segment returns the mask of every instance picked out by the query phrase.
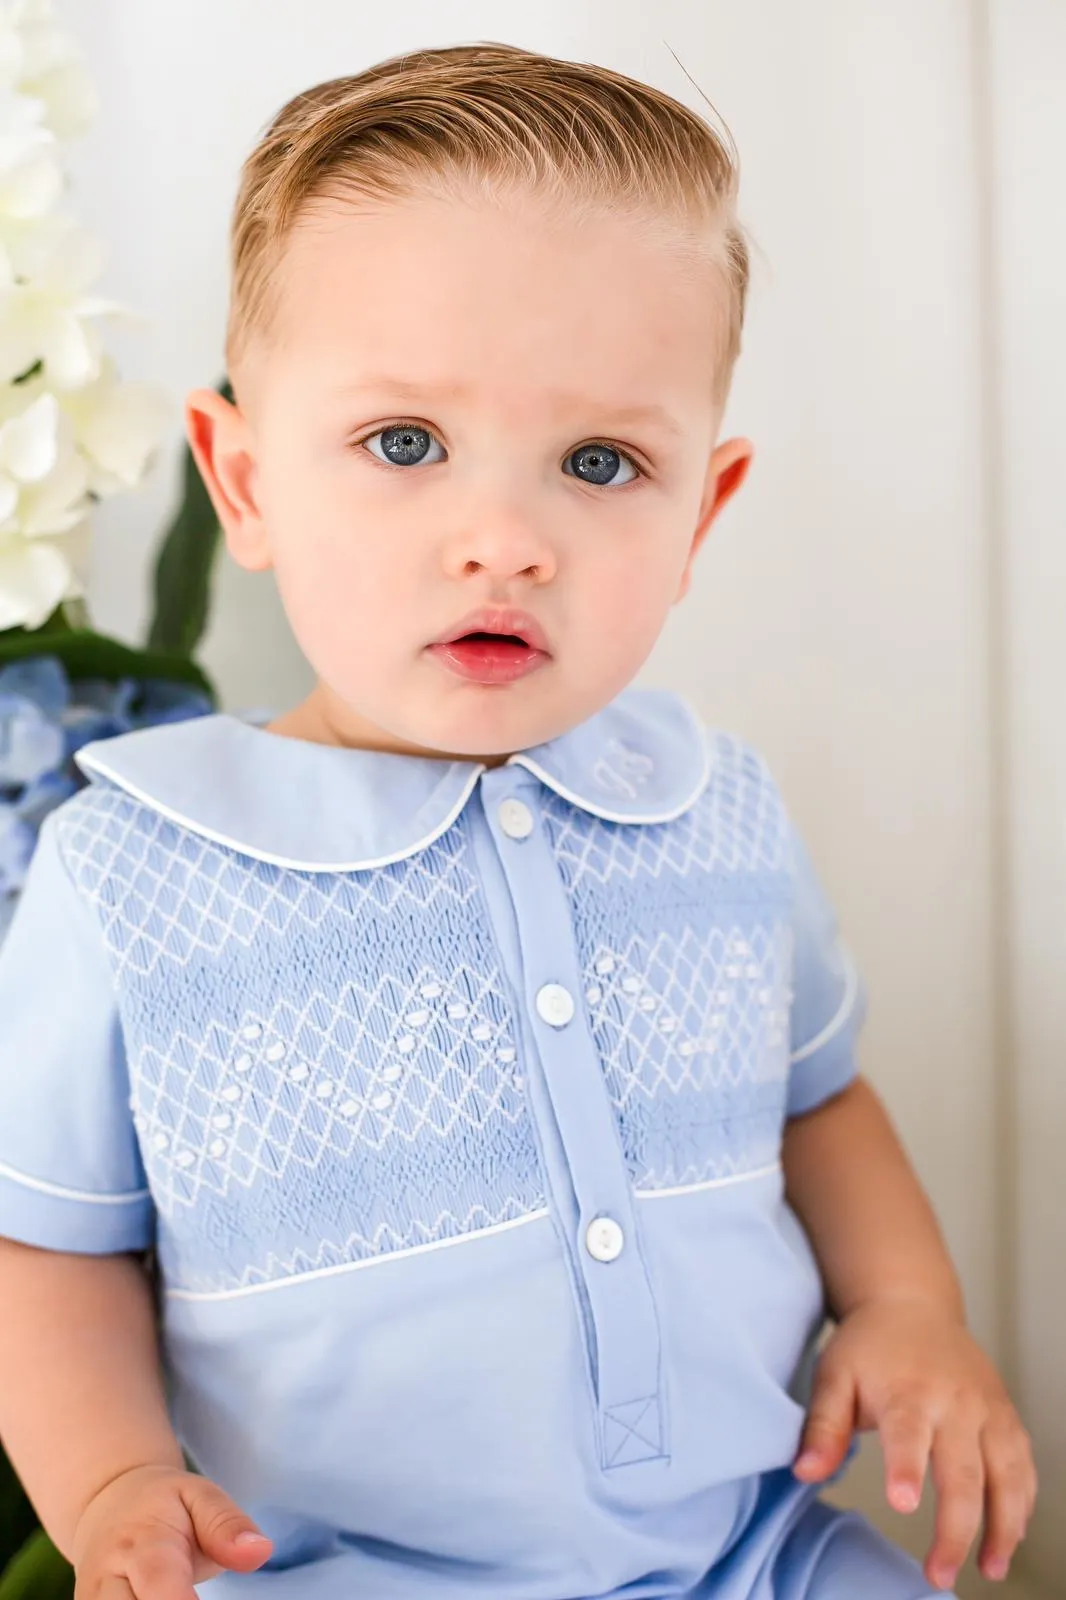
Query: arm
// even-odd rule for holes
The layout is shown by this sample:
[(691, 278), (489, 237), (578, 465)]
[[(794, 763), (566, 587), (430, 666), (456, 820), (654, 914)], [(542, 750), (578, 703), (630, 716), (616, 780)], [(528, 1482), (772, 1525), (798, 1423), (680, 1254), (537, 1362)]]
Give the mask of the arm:
[(808, 1482), (821, 1482), (841, 1467), (854, 1429), (877, 1429), (881, 1437), (889, 1502), (900, 1512), (916, 1510), (929, 1463), (938, 1495), (936, 1538), (924, 1569), (934, 1586), (950, 1587), (984, 1517), (981, 1571), (991, 1579), (1003, 1578), (1032, 1511), (1036, 1482), (1029, 1441), (996, 1371), (966, 1330), (962, 1292), (933, 1215), (877, 1096), (861, 1079), (787, 1125), (783, 1155), (787, 1194), (810, 1237), (839, 1326), (822, 1353), (795, 1475)]
[(0, 954), (0, 1435), (46, 1529), (76, 1571), (77, 1594), (121, 1600), (196, 1600), (194, 1586), (226, 1570), (252, 1571), (269, 1558), (271, 1543), (218, 1485), (187, 1469), (168, 1417), (153, 1291), (140, 1257), (155, 1234), (156, 1218), (130, 1104), (130, 1081), (110, 962), (92, 906), (82, 899), (60, 850), (58, 811), (43, 823), (20, 902)]
[(839, 1320), (869, 1300), (923, 1300), (961, 1322), (965, 1320), (962, 1292), (931, 1207), (914, 1174), (879, 1098), (865, 1081), (858, 1078), (841, 1093), (808, 1114), (791, 1119), (785, 1130), (783, 1157), (788, 1198), (808, 1232), (823, 1275), (831, 1311)]
[(167, 1416), (159, 1361), (154, 1307), (147, 1273), (134, 1255), (85, 1256), (34, 1248), (5, 1239), (0, 1243), (0, 1436), (42, 1522), (57, 1547), (70, 1559), (75, 1528), (85, 1507), (103, 1487), (134, 1466), (159, 1465), (183, 1471), (186, 1463)]

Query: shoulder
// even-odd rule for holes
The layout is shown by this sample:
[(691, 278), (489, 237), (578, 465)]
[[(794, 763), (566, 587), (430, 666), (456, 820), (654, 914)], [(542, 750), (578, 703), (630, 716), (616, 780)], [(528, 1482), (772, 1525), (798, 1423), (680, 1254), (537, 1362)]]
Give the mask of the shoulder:
[(738, 869), (790, 869), (792, 862), (792, 827), (784, 797), (767, 759), (755, 746), (730, 731), (704, 725), (702, 732), (706, 748), (706, 782), (689, 816), (689, 826), (713, 839), (720, 864)]
[(92, 782), (57, 808), (47, 820), (57, 853), (75, 888), (88, 900), (113, 899), (120, 884), (127, 876), (123, 868), (138, 858), (144, 860), (144, 842), (159, 836), (161, 820), (157, 814), (122, 790), (109, 784)]
[(177, 819), (170, 818), (155, 796), (165, 774), (178, 769), (192, 788), (208, 788), (216, 774), (212, 730), (223, 719), (207, 716), (143, 729), (85, 745), (75, 754), (75, 762), (89, 782), (52, 814), (57, 849), (76, 886), (91, 899), (113, 899), (123, 883), (133, 880), (136, 868), (145, 869), (154, 853), (176, 850), (184, 830)]
[(771, 800), (778, 804), (782, 803), (780, 791), (768, 761), (761, 751), (745, 739), (730, 731), (704, 725), (702, 730), (707, 752), (707, 792), (716, 789), (722, 793), (731, 792), (751, 803)]

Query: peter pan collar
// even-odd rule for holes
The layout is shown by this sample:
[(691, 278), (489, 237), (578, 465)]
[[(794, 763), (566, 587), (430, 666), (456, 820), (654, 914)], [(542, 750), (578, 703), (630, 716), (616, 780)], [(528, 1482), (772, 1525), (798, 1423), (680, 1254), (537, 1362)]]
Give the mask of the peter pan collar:
[[(91, 781), (112, 784), (182, 827), (246, 855), (296, 870), (345, 872), (383, 866), (416, 853), (447, 831), (467, 803), (486, 768), (481, 763), (422, 758), (319, 744), (278, 735), (232, 714), (219, 713), (89, 743), (75, 757)], [(633, 824), (660, 824), (682, 815), (701, 794), (709, 774), (709, 744), (694, 712), (680, 696), (664, 691), (630, 689), (583, 724), (553, 740), (512, 756), (506, 765), (522, 766), (564, 800), (604, 820)]]

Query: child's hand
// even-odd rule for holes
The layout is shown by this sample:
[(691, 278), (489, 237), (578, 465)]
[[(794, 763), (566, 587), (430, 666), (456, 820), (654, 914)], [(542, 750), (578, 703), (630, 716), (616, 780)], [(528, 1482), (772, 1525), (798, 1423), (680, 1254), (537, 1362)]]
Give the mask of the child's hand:
[(981, 1571), (990, 1579), (1002, 1579), (1031, 1515), (1036, 1492), (1036, 1476), (1028, 1437), (994, 1368), (964, 1327), (946, 1312), (924, 1303), (882, 1302), (863, 1305), (844, 1319), (821, 1355), (801, 1451), (793, 1471), (807, 1482), (821, 1482), (841, 1466), (854, 1430), (879, 1429), (885, 1462), (887, 1498), (895, 1511), (912, 1512), (918, 1507), (929, 1457), (938, 1497), (936, 1533), (924, 1570), (933, 1586), (950, 1588), (984, 1518), (985, 1530), (980, 1559)]
[(76, 1575), (75, 1600), (197, 1600), (193, 1585), (215, 1576), (225, 1568), (249, 1573), (261, 1565), (271, 1553), (271, 1543), (216, 1485), (200, 1476), (168, 1466), (149, 1466), (127, 1471), (99, 1492), (81, 1514), (74, 1536), (72, 1557)]

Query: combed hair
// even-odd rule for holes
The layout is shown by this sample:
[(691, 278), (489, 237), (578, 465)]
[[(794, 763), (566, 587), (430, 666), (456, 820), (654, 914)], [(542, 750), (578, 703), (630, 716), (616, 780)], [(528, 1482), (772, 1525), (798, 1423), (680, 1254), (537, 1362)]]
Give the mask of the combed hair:
[(281, 109), (243, 165), (231, 227), (231, 291), (226, 353), (231, 373), (253, 333), (266, 331), (272, 314), (272, 280), (287, 237), (309, 201), (348, 195), (371, 203), (406, 198), (423, 190), (460, 194), (474, 186), (489, 195), (528, 188), (567, 208), (607, 215), (625, 207), (638, 216), (677, 225), (718, 270), (722, 291), (721, 335), (715, 357), (715, 388), (724, 396), (739, 349), (749, 274), (749, 250), (736, 214), (738, 164), (732, 138), (664, 92), (601, 66), (557, 59), (499, 43), (420, 51), (392, 58), (356, 75), (330, 80), (295, 96)]

